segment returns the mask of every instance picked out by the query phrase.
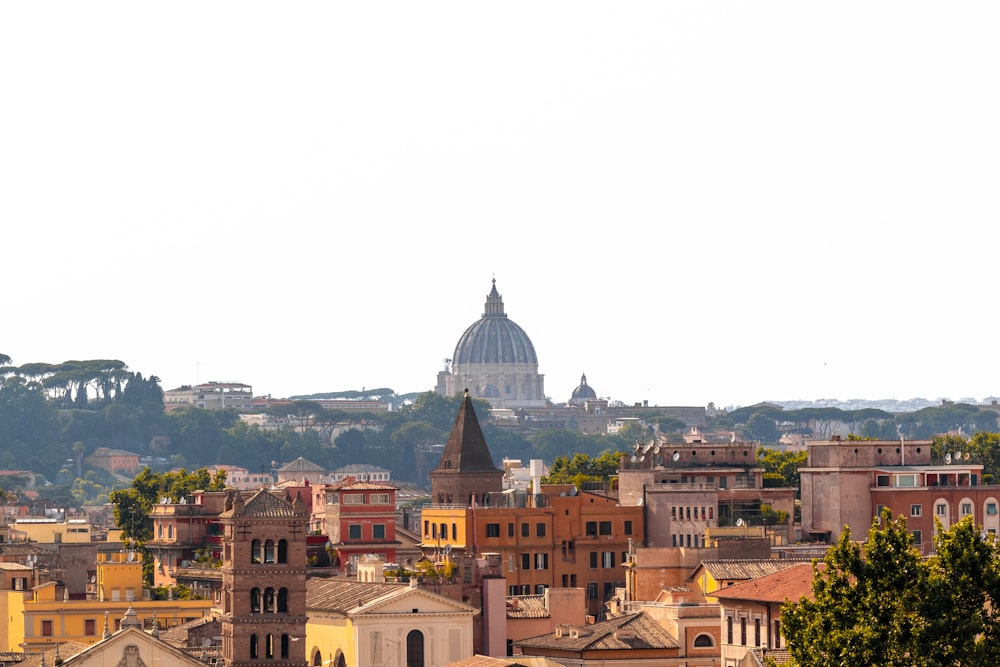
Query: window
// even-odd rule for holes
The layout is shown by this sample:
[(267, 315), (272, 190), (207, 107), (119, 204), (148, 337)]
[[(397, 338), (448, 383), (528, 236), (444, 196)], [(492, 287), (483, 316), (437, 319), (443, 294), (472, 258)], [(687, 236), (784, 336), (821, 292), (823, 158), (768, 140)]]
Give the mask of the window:
[(371, 493), (370, 496), (370, 504), (390, 504), (390, 494), (386, 493)]
[(287, 659), (289, 656), (289, 652), (290, 638), (288, 634), (282, 634), (281, 638), (280, 651), (280, 657), (283, 659)]
[(274, 638), (272, 634), (267, 634), (265, 640), (265, 657), (271, 660), (274, 656)]
[(278, 563), (284, 564), (287, 563), (288, 547), (288, 542), (284, 539), (280, 539), (277, 545), (278, 549), (277, 554)]
[(528, 537), (530, 536), (530, 532), (529, 525), (528, 523), (522, 523), (521, 526), (521, 536), (524, 537)]
[(589, 567), (592, 569), (596, 569), (598, 566), (598, 555), (596, 551), (590, 551), (589, 554)]
[(754, 618), (754, 645), (759, 647), (761, 643), (761, 622), (759, 618)]
[(344, 493), (341, 500), (342, 504), (364, 504), (364, 493)]
[(744, 616), (740, 619), (741, 641), (741, 645), (746, 646), (747, 644), (747, 620)]
[(587, 595), (587, 599), (592, 600), (597, 598), (598, 586), (596, 582), (591, 582), (586, 585)]
[(918, 530), (913, 530), (911, 533), (912, 544), (917, 545), (922, 545), (922, 531)]
[(943, 516), (947, 514), (947, 505), (944, 503), (938, 503), (935, 509), (936, 515)]
[(624, 523), (624, 530), (623, 528), (624, 535), (628, 536), (632, 535), (632, 525), (633, 525), (631, 520), (625, 520)]
[(876, 485), (879, 487), (886, 487), (890, 486), (890, 475), (877, 475), (876, 478), (877, 480)]
[(615, 565), (615, 553), (613, 552), (607, 551), (602, 553), (602, 564), (604, 568), (613, 568)]
[(726, 621), (727, 643), (732, 645), (734, 640), (733, 629), (733, 617), (726, 617)]
[(84, 626), (84, 634), (87, 636), (92, 636), (96, 635), (96, 623), (95, 619), (85, 619)]
[(440, 523), (440, 533), (441, 539), (446, 540), (448, 539), (448, 525), (445, 523)]
[(510, 521), (507, 525), (507, 536), (510, 537), (514, 537), (514, 523)]
[(251, 613), (259, 613), (261, 610), (261, 597), (259, 588), (253, 587), (250, 592), (250, 609)]
[(264, 563), (275, 563), (275, 543), (271, 540), (267, 540), (264, 545)]
[(277, 613), (288, 613), (288, 589), (283, 587), (278, 590), (277, 599)]
[(588, 537), (597, 537), (597, 522), (589, 521), (585, 525), (585, 532)]
[(53, 624), (52, 620), (42, 620), (41, 625), (41, 630), (42, 636), (49, 637), (53, 636)]
[(521, 553), (521, 570), (531, 570), (531, 553)]
[(972, 503), (961, 503), (961, 515), (963, 516), (972, 515)]
[(255, 538), (251, 543), (251, 563), (261, 563), (261, 542)]
[(693, 645), (695, 647), (712, 647), (713, 645), (711, 636), (707, 634), (699, 634), (695, 639)]
[(546, 524), (541, 522), (536, 524), (536, 535), (539, 537), (545, 537), (546, 533)]
[(424, 637), (423, 633), (418, 630), (411, 630), (406, 637), (406, 667), (425, 667), (425, 660)]
[(350, 524), (348, 533), (349, 539), (354, 540), (360, 540), (362, 537), (362, 526), (359, 524)]
[(911, 517), (918, 517), (922, 516), (922, 505), (918, 504), (911, 504)]
[(612, 535), (612, 521), (601, 521), (599, 527), (599, 535)]
[(998, 511), (996, 502), (988, 502), (986, 505), (986, 514), (992, 516), (997, 515)]
[(488, 523), (486, 526), (486, 538), (500, 538), (500, 523)]
[(544, 595), (547, 585), (543, 584), (538, 584), (536, 585), (535, 586), (535, 594), (538, 595)]
[(255, 659), (258, 657), (258, 643), (256, 634), (252, 634), (249, 638), (250, 642), (250, 658)]
[(535, 553), (535, 570), (548, 570), (548, 553)]

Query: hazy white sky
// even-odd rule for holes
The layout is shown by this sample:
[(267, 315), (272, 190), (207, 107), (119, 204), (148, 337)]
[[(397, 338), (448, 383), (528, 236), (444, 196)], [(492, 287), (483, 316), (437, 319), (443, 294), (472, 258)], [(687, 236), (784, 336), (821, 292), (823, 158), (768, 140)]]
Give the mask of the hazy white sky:
[(994, 329), (1000, 204), (1000, 6), (997, 2), (573, 2), (170, 2), (0, 3), (0, 247), (4, 249), (0, 349), (16, 363), (114, 357), (171, 388), (196, 381), (241, 381), (274, 396), (386, 386), (401, 392), (428, 390), (464, 329), (479, 317), (494, 274), (509, 316), (533, 338), (548, 396), (566, 401), (583, 371), (601, 396), (660, 405), (744, 405), (767, 399), (984, 397), (1000, 391)]

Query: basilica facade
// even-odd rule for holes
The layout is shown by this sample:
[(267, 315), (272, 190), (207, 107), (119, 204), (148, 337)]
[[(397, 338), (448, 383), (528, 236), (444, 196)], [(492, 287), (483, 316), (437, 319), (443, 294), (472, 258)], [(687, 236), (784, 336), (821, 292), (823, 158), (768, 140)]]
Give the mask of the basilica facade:
[(506, 315), (502, 298), (497, 290), (495, 278), (481, 318), (468, 327), (459, 339), (451, 358), (446, 361), (446, 366), (438, 375), (435, 391), (446, 396), (453, 396), (468, 389), (470, 396), (486, 400), (495, 408), (545, 407), (544, 376), (538, 372), (538, 362), (534, 347), (526, 332)]

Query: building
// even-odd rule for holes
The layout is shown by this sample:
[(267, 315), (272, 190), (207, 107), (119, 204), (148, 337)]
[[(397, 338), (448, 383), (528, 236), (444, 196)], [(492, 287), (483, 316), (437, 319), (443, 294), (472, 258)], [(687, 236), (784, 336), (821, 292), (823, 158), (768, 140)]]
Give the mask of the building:
[(478, 609), (449, 598), (412, 585), (363, 582), (333, 578), (309, 580), (307, 597), (308, 620), (306, 640), (310, 665), (329, 665), (333, 667), (419, 665), (426, 667), (440, 667), (473, 655), (473, 619), (478, 613)]
[(29, 541), (50, 544), (73, 543), (90, 543), (92, 539), (90, 522), (84, 519), (73, 519), (63, 520), (52, 518), (25, 518), (17, 518), (10, 528), (9, 535), (11, 540)]
[(808, 459), (805, 467), (800, 469), (803, 537), (826, 543), (836, 541), (844, 527), (848, 527), (855, 539), (865, 540), (872, 522), (884, 506), (895, 515), (905, 517), (916, 546), (925, 554), (931, 552), (936, 520), (945, 528), (970, 514), (985, 532), (996, 534), (1000, 528), (1000, 485), (982, 485), (982, 464), (972, 462), (966, 453), (948, 452), (942, 461), (933, 462), (931, 458), (932, 441), (901, 441), (844, 440), (835, 437), (828, 441), (809, 441), (807, 445)]
[(145, 545), (154, 558), (153, 583), (157, 586), (169, 586), (179, 583), (179, 574), (182, 569), (199, 568), (199, 559), (207, 572), (198, 581), (207, 581), (210, 569), (213, 577), (219, 574), (214, 562), (221, 561), (223, 553), (223, 533), (219, 515), (223, 512), (230, 491), (198, 491), (174, 503), (169, 497), (160, 498), (161, 502), (154, 505), (150, 514), (153, 525), (153, 536)]
[(799, 563), (794, 566), (719, 589), (715, 594), (721, 606), (722, 624), (722, 667), (735, 667), (743, 661), (750, 650), (766, 651), (785, 648), (781, 630), (781, 610), (786, 601), (796, 601), (805, 596), (811, 596), (814, 571), (811, 563)]
[(613, 494), (596, 491), (581, 491), (570, 485), (541, 485), (536, 478), (530, 491), (503, 490), (503, 471), (495, 468), (468, 394), (461, 405), (437, 469), (431, 472), (433, 503), (422, 510), (423, 552), (434, 560), (492, 554), (497, 558), (511, 594), (542, 594), (547, 587), (584, 588), (589, 614), (599, 614), (602, 602), (610, 597), (616, 586), (624, 585), (624, 564), (632, 541), (643, 541), (643, 510), (640, 506), (624, 507)]
[(363, 482), (376, 482), (387, 483), (391, 481), (391, 471), (380, 467), (368, 464), (349, 464), (330, 472), (326, 479), (331, 484), (336, 484), (344, 481), (348, 479), (352, 479)]
[(446, 360), (446, 367), (438, 375), (435, 391), (446, 396), (452, 396), (467, 389), (473, 397), (489, 401), (492, 406), (500, 408), (541, 407), (545, 405), (544, 376), (538, 373), (538, 361), (534, 347), (526, 332), (506, 315), (502, 298), (497, 290), (495, 278), (486, 299), (485, 308), (481, 318), (468, 327), (459, 339), (451, 359)]
[(573, 406), (584, 406), (588, 401), (597, 400), (598, 397), (594, 389), (588, 385), (586, 375), (582, 374), (580, 383), (572, 392), (568, 405)]
[[(94, 596), (88, 599), (69, 599), (69, 592), (59, 579), (31, 586), (30, 590), (20, 590), (16, 583), (13, 589), (0, 592), (0, 612), (9, 618), (20, 611), (21, 618), (8, 629), (8, 646), (0, 650), (36, 650), (55, 644), (71, 641), (83, 644), (93, 644), (101, 639), (102, 628), (109, 614), (116, 625), (127, 611), (131, 611), (141, 626), (167, 628), (209, 615), (212, 607), (212, 600), (145, 600), (143, 592), (141, 555), (130, 551), (98, 553)], [(22, 571), (16, 577), (27, 578), (28, 573)]]
[(302, 457), (298, 458), (279, 467), (276, 472), (277, 476), (277, 483), (282, 484), (290, 482), (298, 483), (321, 484), (323, 483), (326, 472), (322, 467)]
[(123, 450), (104, 447), (97, 447), (92, 454), (86, 457), (86, 462), (93, 467), (100, 468), (116, 474), (135, 475), (140, 469), (139, 454)]
[(168, 411), (184, 407), (194, 407), (210, 410), (220, 410), (232, 408), (240, 410), (251, 409), (253, 405), (252, 385), (233, 382), (209, 382), (192, 386), (186, 385), (170, 390), (164, 391), (164, 407)]
[(346, 481), (339, 484), (312, 486), (313, 510), (310, 523), (312, 531), (328, 536), (329, 546), (335, 553), (333, 565), (352, 571), (361, 556), (371, 554), (378, 556), (385, 562), (396, 562), (398, 542), (395, 533), (395, 496), (397, 486), (374, 482)]
[(265, 660), (277, 662), (288, 667), (306, 667), (306, 561), (304, 536), (307, 529), (308, 515), (300, 498), (289, 503), (262, 489), (246, 497), (239, 491), (230, 491), (220, 517), (223, 533), (221, 628), (223, 658), (227, 667), (251, 667)]

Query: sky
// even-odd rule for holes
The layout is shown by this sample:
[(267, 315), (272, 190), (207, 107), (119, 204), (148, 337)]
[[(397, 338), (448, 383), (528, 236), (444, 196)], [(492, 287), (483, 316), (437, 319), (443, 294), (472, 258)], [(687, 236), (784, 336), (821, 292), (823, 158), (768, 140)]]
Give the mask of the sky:
[(748, 405), (764, 400), (975, 398), (1000, 394), (994, 332), (997, 242), (1000, 230), (1000, 4), (993, 2), (573, 2), (58, 2), (0, 3), (0, 351), (18, 363), (119, 358), (133, 371), (160, 377), (164, 389), (205, 381), (241, 381), (272, 397), (379, 387), (402, 393), (430, 390), (463, 331), (479, 318), (494, 277), (509, 316), (532, 337), (549, 397), (565, 402), (583, 374), (601, 397), (653, 405)]

